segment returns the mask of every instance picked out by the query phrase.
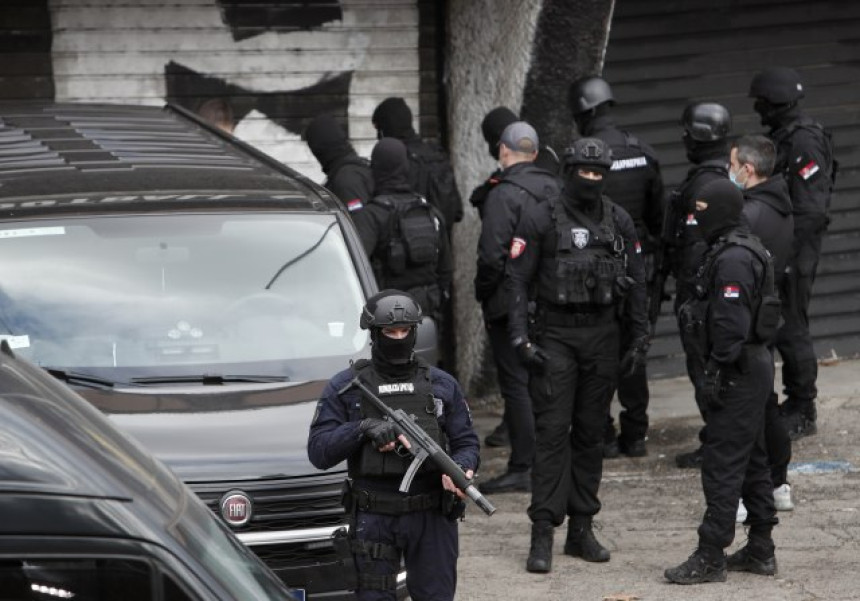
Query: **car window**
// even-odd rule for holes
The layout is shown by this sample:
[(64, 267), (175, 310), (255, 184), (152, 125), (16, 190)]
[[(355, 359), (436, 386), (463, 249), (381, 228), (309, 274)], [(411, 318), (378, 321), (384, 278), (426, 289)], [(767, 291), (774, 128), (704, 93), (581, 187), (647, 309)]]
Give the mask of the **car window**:
[[(30, 558), (21, 560), (0, 560), (0, 598), (4, 601), (30, 601), (36, 599), (73, 599), (77, 601), (152, 601), (154, 597), (151, 565), (143, 561), (127, 559), (87, 558), (53, 559)], [(178, 597), (177, 601), (185, 601)]]
[(112, 373), (116, 380), (139, 375), (220, 374), (278, 374), (283, 361), (290, 364), (294, 381), (329, 373), (366, 347), (368, 334), (357, 327), (364, 296), (338, 221), (333, 215), (237, 212), (220, 214), (119, 215), (8, 222), (0, 224), (0, 332), (18, 352), (42, 366), (93, 373)]

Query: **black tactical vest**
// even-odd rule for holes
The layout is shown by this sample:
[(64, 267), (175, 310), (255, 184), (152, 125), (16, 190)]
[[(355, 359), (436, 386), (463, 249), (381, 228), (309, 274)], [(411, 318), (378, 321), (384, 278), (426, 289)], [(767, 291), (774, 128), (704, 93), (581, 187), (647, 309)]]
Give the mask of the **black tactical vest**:
[(605, 194), (614, 202), (626, 210), (633, 220), (640, 240), (645, 240), (647, 235), (647, 229), (644, 224), (645, 214), (645, 200), (649, 193), (653, 176), (653, 172), (637, 138), (628, 133), (624, 132), (625, 144), (611, 144), (612, 163), (606, 185)]
[(418, 194), (405, 194), (401, 195), (383, 195), (374, 197), (371, 201), (385, 207), (389, 212), (387, 233), (385, 238), (387, 242), (384, 269), (393, 276), (401, 276), (407, 269), (429, 265), (435, 267), (438, 261), (441, 243), (441, 223), (433, 206)]
[(593, 311), (603, 307), (614, 305), (621, 300), (616, 290), (616, 281), (624, 276), (626, 271), (626, 256), (624, 252), (624, 241), (614, 222), (612, 205), (603, 199), (603, 216), (596, 232), (572, 219), (564, 208), (560, 199), (550, 199), (557, 238), (556, 256), (540, 259), (544, 263), (551, 263), (540, 271), (554, 273), (556, 277), (540, 279), (538, 297), (556, 305), (570, 305), (585, 311)]
[[(370, 360), (359, 360), (352, 367), (353, 373), (388, 406), (393, 409), (401, 409), (414, 418), (418, 425), (444, 449), (447, 449), (447, 441), (439, 422), (443, 409), (442, 401), (434, 399), (429, 366), (419, 359), (415, 375), (412, 380), (402, 381), (390, 381), (377, 372)], [(369, 439), (362, 445), (358, 461), (350, 463), (349, 473), (352, 478), (372, 477), (403, 476), (413, 458), (406, 449), (398, 447), (395, 451), (380, 453)], [(382, 413), (368, 400), (361, 398), (361, 418), (382, 418)], [(430, 462), (425, 462), (418, 473), (426, 473), (433, 469)]]

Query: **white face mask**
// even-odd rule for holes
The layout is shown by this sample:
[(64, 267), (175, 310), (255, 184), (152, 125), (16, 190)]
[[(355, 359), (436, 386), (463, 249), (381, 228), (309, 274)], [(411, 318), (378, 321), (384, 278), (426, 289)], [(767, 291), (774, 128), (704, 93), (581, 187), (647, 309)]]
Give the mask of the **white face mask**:
[(738, 173), (737, 173), (729, 169), (729, 178), (731, 182), (741, 190), (744, 190), (746, 182), (748, 179), (748, 177), (746, 181), (742, 182), (738, 179)]

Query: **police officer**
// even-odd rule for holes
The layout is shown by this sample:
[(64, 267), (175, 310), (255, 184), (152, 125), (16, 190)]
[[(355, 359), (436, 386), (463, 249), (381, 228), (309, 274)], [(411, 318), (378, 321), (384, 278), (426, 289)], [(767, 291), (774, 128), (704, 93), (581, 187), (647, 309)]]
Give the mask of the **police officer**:
[[(770, 253), (774, 263), (774, 281), (784, 308), (788, 304), (781, 287), (784, 272), (792, 247), (794, 224), (787, 183), (781, 173), (772, 174), (775, 158), (775, 147), (769, 139), (761, 135), (743, 136), (734, 142), (731, 149), (729, 179), (743, 191), (744, 201), (742, 213), (752, 234), (756, 236)], [(774, 502), (777, 510), (793, 510), (790, 485), (787, 480), (788, 465), (791, 458), (791, 440), (779, 418), (778, 395), (773, 391), (768, 398), (765, 416), (765, 439), (774, 490)], [(744, 509), (739, 517), (746, 518)], [(768, 348), (773, 355), (773, 345)]]
[(395, 138), (384, 138), (375, 145), (371, 155), (371, 168), (374, 180), (374, 197), (368, 205), (352, 212), (353, 219), (380, 286), (405, 290), (416, 298), (425, 313), (434, 316), (438, 321), (442, 303), (449, 296), (452, 274), (452, 266), (449, 243), (443, 226), (444, 220), (437, 210), (411, 188), (408, 173), (408, 161), (404, 144)]
[(358, 156), (350, 143), (342, 126), (335, 118), (329, 115), (321, 115), (314, 118), (305, 130), (305, 138), (311, 151), (319, 162), (327, 178), (323, 185), (339, 198), (350, 212), (359, 210), (371, 200), (373, 189), (373, 180), (369, 162), (365, 159)]
[(785, 284), (790, 301), (786, 307), (785, 322), (779, 333), (776, 345), (783, 360), (782, 375), (786, 400), (780, 407), (785, 425), (793, 439), (816, 433), (817, 359), (809, 331), (808, 308), (821, 250), (822, 239), (829, 222), (828, 212), (836, 169), (829, 132), (802, 112), (798, 103), (805, 93), (796, 70), (784, 67), (772, 67), (757, 73), (751, 82), (749, 96), (755, 99), (754, 106), (777, 149), (775, 171), (783, 174), (787, 180), (794, 214), (794, 249), (788, 264)]
[[(779, 315), (779, 303), (765, 302), (775, 298), (772, 261), (763, 246), (742, 223), (743, 195), (729, 180), (717, 179), (701, 187), (696, 197), (696, 220), (709, 248), (697, 273), (695, 297), (686, 300), (680, 310), (683, 336), (690, 339), (686, 346), (698, 348), (705, 366), (701, 398), (707, 405), (707, 434), (704, 440), (702, 482), (707, 508), (698, 531), (698, 548), (685, 562), (664, 572), (670, 582), (682, 584), (725, 581), (727, 569), (770, 575), (777, 571), (771, 530), (776, 522), (773, 493), (764, 438), (765, 407), (773, 385), (774, 363), (766, 345), (775, 336)], [(734, 540), (736, 511), (741, 496), (748, 511), (749, 539), (747, 545), (727, 559), (723, 551)]]
[(453, 172), (448, 155), (440, 146), (422, 140), (413, 128), (411, 110), (402, 97), (388, 97), (377, 106), (372, 116), (372, 121), (379, 138), (392, 137), (402, 141), (406, 146), (410, 159), (410, 182), (414, 190), (423, 196), (432, 204), (438, 208), (444, 217), (449, 236), (454, 223), (461, 221), (463, 217), (462, 199), (455, 183)]
[[(638, 368), (644, 363), (648, 345), (648, 328), (645, 305), (645, 275), (634, 224), (627, 212), (601, 195), (612, 161), (609, 149), (601, 139), (583, 137), (564, 153), (563, 189), (558, 197), (530, 205), (523, 214), (512, 242), (506, 275), (510, 298), (509, 329), (512, 343), (530, 370), (529, 386), (535, 420), (537, 448), (532, 473), (532, 499), (527, 512), (532, 522), (531, 546), (526, 568), (532, 572), (547, 572), (551, 570), (553, 530), (569, 516), (565, 553), (595, 562), (609, 561), (610, 554), (594, 537), (591, 520), (601, 507), (597, 494), (602, 475), (604, 427), (619, 373), (620, 309), (630, 321), (636, 340), (621, 363), (625, 373)], [(535, 291), (536, 313), (531, 326), (529, 312), (530, 289)]]
[(505, 267), (514, 232), (522, 213), (531, 203), (544, 201), (549, 197), (557, 197), (560, 186), (555, 176), (535, 165), (539, 144), (537, 132), (527, 122), (517, 121), (507, 126), (501, 135), (498, 147), (500, 165), (504, 168), (498, 176), (498, 181), (489, 192), (481, 210), (482, 227), (479, 239), (475, 288), (476, 299), (481, 303), (483, 316), (495, 362), (500, 391), (504, 401), (504, 419), (509, 436), (511, 449), (506, 472), (482, 484), (479, 489), (485, 494), (512, 491), (527, 491), (531, 489), (531, 469), (535, 447), (534, 421), (528, 389), (528, 372), (511, 345), (508, 335), (508, 319), (509, 303), (504, 281)]
[[(697, 225), (694, 201), (702, 187), (713, 180), (728, 179), (729, 147), (727, 137), (731, 127), (731, 119), (728, 110), (720, 104), (705, 102), (695, 102), (687, 105), (682, 114), (683, 140), (687, 157), (692, 165), (683, 181), (670, 195), (667, 203), (663, 237), (665, 253), (661, 264), (675, 279), (675, 295), (674, 308), (676, 315), (680, 306), (694, 294), (696, 273), (707, 246)], [(687, 373), (694, 387), (696, 403), (704, 421), (706, 417), (706, 408), (702, 402), (698, 389), (703, 377), (704, 366), (695, 352), (689, 352), (685, 349)], [(702, 461), (702, 451), (701, 446), (695, 450), (676, 456), (676, 464), (683, 468), (700, 468)], [(703, 429), (700, 433), (700, 440), (704, 433)]]
[[(656, 278), (655, 257), (660, 245), (663, 217), (663, 186), (658, 159), (652, 148), (631, 134), (616, 127), (611, 116), (611, 108), (615, 103), (609, 84), (600, 77), (587, 77), (572, 83), (569, 92), (569, 102), (577, 128), (582, 135), (602, 139), (612, 151), (613, 162), (604, 192), (612, 201), (626, 210), (634, 222), (646, 267), (647, 298), (657, 306), (649, 306), (649, 317), (654, 323), (658, 317), (662, 290), (656, 291), (651, 288), (660, 285)], [(611, 415), (608, 420), (605, 435), (604, 456), (608, 458), (617, 457), (619, 452), (632, 457), (644, 456), (647, 452), (645, 442), (648, 426), (649, 391), (645, 366), (630, 375), (619, 379), (617, 395), (623, 410), (619, 415), (619, 434), (617, 438)], [(634, 339), (630, 324), (622, 324), (622, 348), (624, 353)]]
[(406, 584), (410, 597), (416, 600), (454, 600), (458, 551), (458, 530), (456, 520), (463, 511), (462, 494), (447, 477), (427, 466), (421, 468), (404, 494), (397, 489), (410, 462), (396, 448), (406, 440), (396, 432), (393, 423), (383, 418), (357, 387), (344, 389), (356, 375), (389, 406), (413, 414), (421, 427), (441, 445), (470, 478), (479, 465), (479, 443), (462, 389), (453, 377), (415, 357), (416, 329), (422, 318), (422, 310), (411, 296), (396, 290), (385, 290), (369, 298), (361, 314), (360, 326), (371, 331), (371, 360), (361, 360), (332, 378), (324, 390), (310, 428), (307, 452), (312, 463), (320, 469), (330, 469), (346, 459), (350, 481), (345, 501), (351, 520), (350, 534), (358, 572), (357, 598), (361, 601), (393, 600), (401, 560), (405, 560)]

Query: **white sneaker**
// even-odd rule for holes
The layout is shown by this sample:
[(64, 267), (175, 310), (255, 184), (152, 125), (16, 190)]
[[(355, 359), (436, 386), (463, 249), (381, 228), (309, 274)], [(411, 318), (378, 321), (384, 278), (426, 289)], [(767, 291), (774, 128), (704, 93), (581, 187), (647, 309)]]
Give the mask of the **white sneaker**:
[(789, 484), (786, 483), (774, 489), (773, 493), (774, 497), (774, 503), (776, 511), (789, 511), (793, 510), (794, 506), (791, 495), (791, 488)]
[(738, 508), (736, 516), (736, 523), (743, 523), (747, 518), (748, 512), (744, 504), (742, 498), (739, 502)]

